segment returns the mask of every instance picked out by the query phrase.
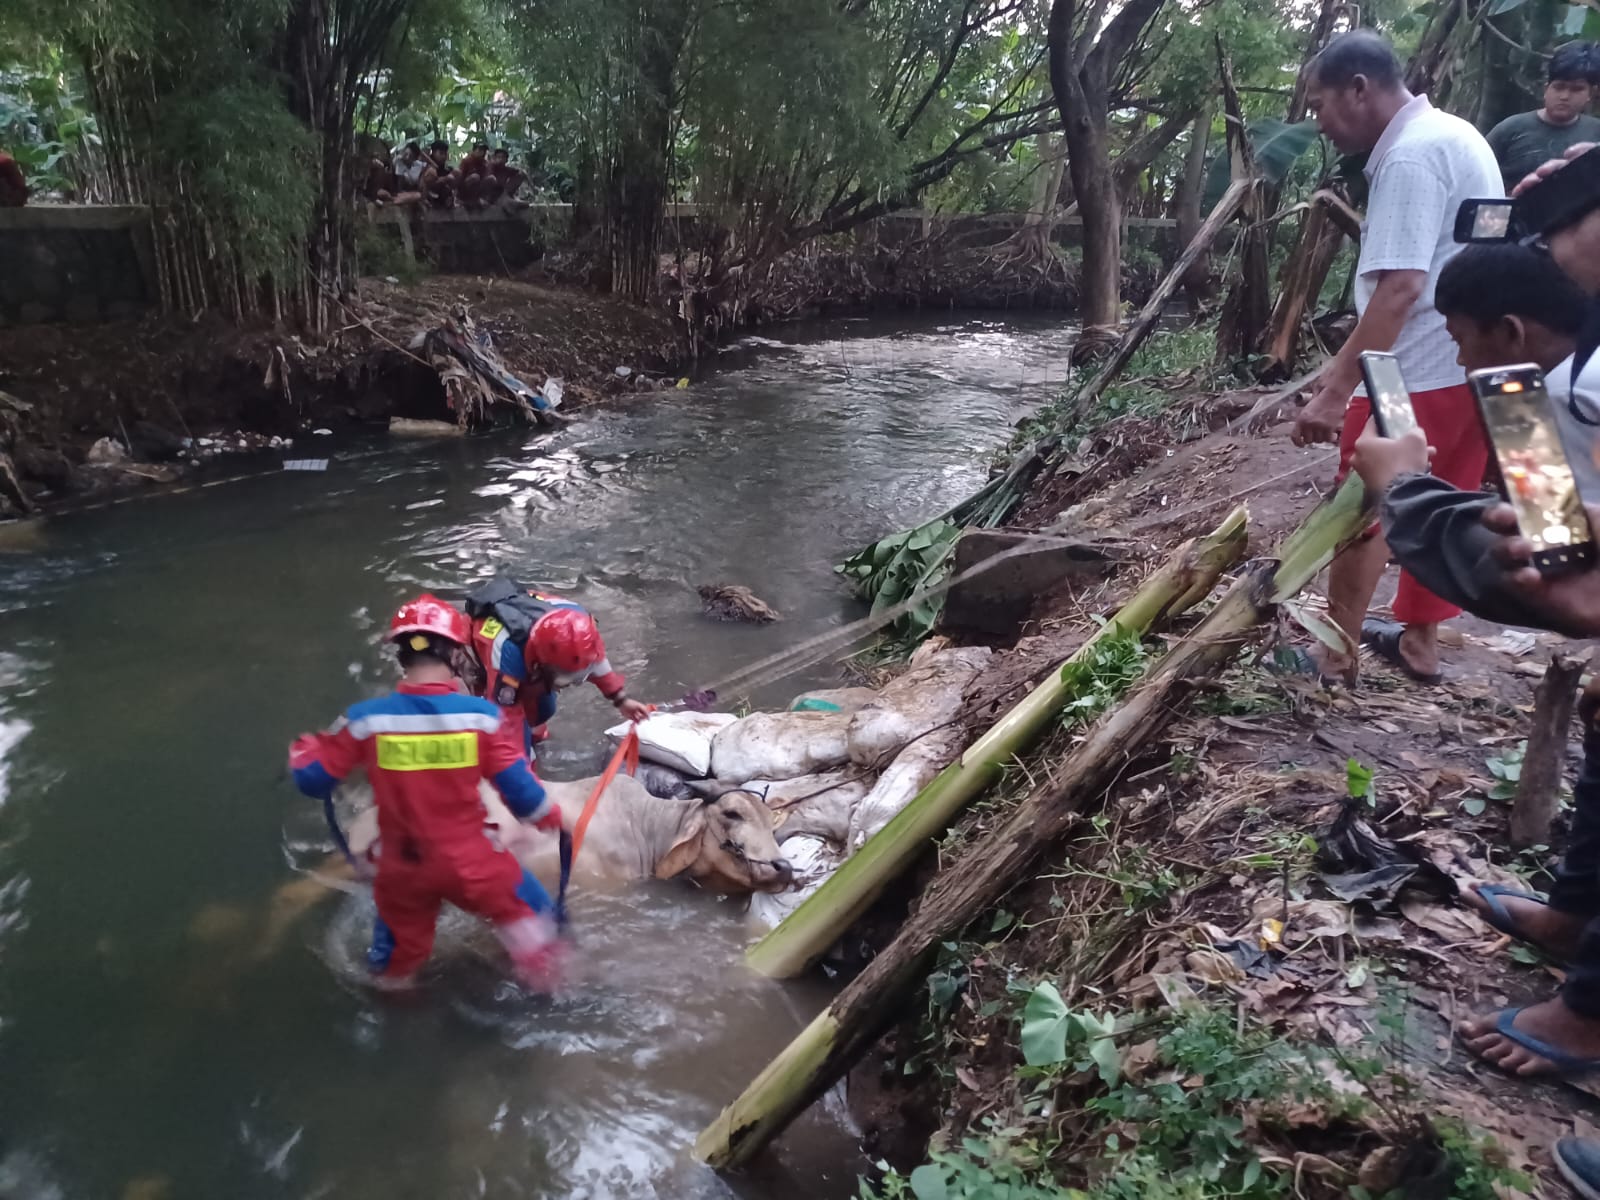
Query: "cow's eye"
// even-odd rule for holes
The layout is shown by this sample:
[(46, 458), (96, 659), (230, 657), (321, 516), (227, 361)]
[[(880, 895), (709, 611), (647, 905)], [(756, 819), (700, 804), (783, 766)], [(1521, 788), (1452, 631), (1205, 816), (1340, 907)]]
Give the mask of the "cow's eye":
[(723, 810), (724, 817), (730, 822), (736, 823), (743, 820), (743, 815), (736, 810)]

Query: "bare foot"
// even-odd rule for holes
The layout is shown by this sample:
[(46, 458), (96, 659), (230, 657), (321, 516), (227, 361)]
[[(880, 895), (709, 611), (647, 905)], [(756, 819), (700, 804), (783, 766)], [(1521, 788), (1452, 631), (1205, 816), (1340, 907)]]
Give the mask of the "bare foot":
[[(1513, 1028), (1576, 1058), (1600, 1058), (1600, 1021), (1581, 1017), (1570, 1009), (1558, 997), (1520, 1010), (1515, 1016)], [(1475, 1055), (1509, 1073), (1522, 1076), (1560, 1073), (1560, 1068), (1547, 1058), (1519, 1044), (1496, 1030), (1499, 1012), (1458, 1021), (1455, 1033)]]
[(1309, 654), (1316, 665), (1321, 678), (1327, 682), (1342, 682), (1345, 686), (1354, 688), (1359, 678), (1359, 659), (1332, 650), (1318, 642), (1310, 647)]
[(1435, 625), (1409, 625), (1403, 631), (1398, 642), (1399, 653), (1416, 673), (1422, 675), (1438, 675), (1441, 669), (1441, 662)]
[[(1562, 959), (1570, 959), (1577, 953), (1583, 930), (1588, 923), (1586, 918), (1557, 910), (1542, 901), (1499, 895), (1498, 904), (1519, 932), (1513, 935)], [(1461, 893), (1462, 900), (1470, 907), (1481, 913), (1490, 913), (1490, 906), (1475, 885)]]

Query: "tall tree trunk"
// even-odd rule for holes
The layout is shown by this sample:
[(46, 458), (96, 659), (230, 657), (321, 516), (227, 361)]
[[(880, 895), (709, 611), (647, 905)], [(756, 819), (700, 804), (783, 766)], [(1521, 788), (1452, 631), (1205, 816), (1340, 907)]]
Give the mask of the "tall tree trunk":
[[(1047, 26), (1047, 45), (1051, 85), (1062, 120), (1070, 173), (1083, 235), (1081, 318), (1086, 331), (1093, 326), (1114, 332), (1120, 318), (1121, 206), (1111, 162), (1108, 131), (1110, 82), (1139, 42), (1147, 25), (1160, 9), (1164, 0), (1128, 0), (1101, 29), (1097, 13), (1090, 13), (1074, 37), (1075, 0), (1052, 0)], [(1101, 342), (1108, 350), (1116, 339), (1102, 332)]]
[(607, 238), (612, 290), (635, 300), (645, 300), (655, 288), (660, 230), (669, 186), (671, 116), (677, 66), (687, 29), (688, 11), (687, 0), (656, 0), (642, 4), (630, 36), (634, 75), (624, 86), (616, 148), (610, 167), (607, 193)]
[[(1215, 104), (1207, 104), (1194, 122), (1185, 156), (1183, 171), (1177, 186), (1170, 211), (1176, 223), (1177, 242), (1181, 246), (1189, 246), (1198, 232), (1204, 218), (1202, 207), (1206, 176), (1206, 156)], [(1209, 251), (1197, 258), (1186, 272), (1181, 282), (1191, 310), (1196, 312), (1215, 295)]]

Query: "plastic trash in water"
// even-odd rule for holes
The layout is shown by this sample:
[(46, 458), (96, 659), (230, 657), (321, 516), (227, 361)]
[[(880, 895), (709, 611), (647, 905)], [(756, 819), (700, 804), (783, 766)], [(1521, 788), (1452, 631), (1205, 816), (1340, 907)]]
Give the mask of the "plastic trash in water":
[(309, 471), (318, 472), (328, 470), (329, 459), (323, 458), (321, 459), (291, 459), (284, 462), (283, 469), (287, 471)]
[(827, 700), (813, 697), (803, 697), (792, 705), (790, 711), (801, 712), (814, 712), (829, 713), (842, 711), (842, 706)]

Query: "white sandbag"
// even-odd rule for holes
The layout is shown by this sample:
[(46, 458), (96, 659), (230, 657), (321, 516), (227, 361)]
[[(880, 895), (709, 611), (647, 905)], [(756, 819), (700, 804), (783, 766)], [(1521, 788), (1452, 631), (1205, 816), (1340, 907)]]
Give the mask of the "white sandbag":
[(829, 773), (803, 776), (786, 780), (750, 780), (744, 787), (764, 796), (776, 819), (775, 835), (780, 844), (799, 836), (822, 837), (841, 849), (846, 843), (852, 810), (871, 788), (871, 780), (856, 778), (856, 772), (837, 771)]
[(906, 747), (882, 774), (870, 792), (856, 804), (851, 816), (847, 844), (850, 853), (856, 852), (865, 841), (880, 830), (914, 798), (941, 770), (958, 756), (963, 746), (965, 735), (961, 728), (953, 727), (928, 734)]
[(939, 651), (889, 682), (881, 691), (877, 699), (854, 714), (848, 731), (850, 761), (867, 768), (881, 765), (917, 737), (954, 719), (961, 712), (965, 691), (986, 665), (993, 652), (981, 646)]
[[(710, 773), (712, 740), (719, 731), (738, 720), (733, 714), (684, 711), (653, 714), (637, 724), (642, 759), (669, 767), (692, 779), (704, 778)], [(625, 722), (604, 731), (614, 744), (620, 744), (634, 723)]]
[(718, 732), (712, 741), (711, 768), (718, 779), (788, 779), (821, 772), (843, 765), (849, 758), (847, 731), (852, 717), (849, 713), (788, 712), (784, 713), (755, 713), (740, 719)]
[(841, 857), (820, 838), (794, 837), (783, 844), (784, 855), (794, 868), (794, 885), (788, 890), (777, 893), (755, 893), (750, 897), (749, 915), (764, 930), (774, 928), (797, 908), (809, 896), (817, 890), (838, 865)]

